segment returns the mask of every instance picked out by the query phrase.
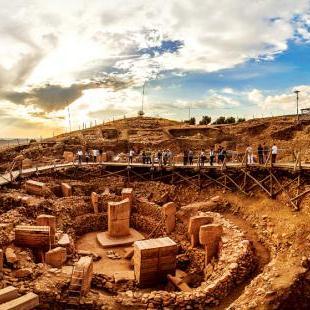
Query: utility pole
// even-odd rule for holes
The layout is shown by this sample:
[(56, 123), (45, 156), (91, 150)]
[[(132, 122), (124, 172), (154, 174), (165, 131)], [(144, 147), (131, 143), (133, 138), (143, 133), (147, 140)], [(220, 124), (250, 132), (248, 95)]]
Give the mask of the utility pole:
[(300, 91), (299, 90), (295, 90), (294, 92), (296, 95), (296, 105), (297, 119), (297, 123), (299, 123), (299, 105), (298, 107), (299, 103), (299, 95)]
[(68, 111), (69, 125), (69, 129), (71, 133), (71, 119), (69, 105), (67, 109)]
[(142, 96), (141, 109), (138, 113), (139, 116), (143, 116), (144, 114), (144, 100), (145, 88), (146, 80), (143, 85)]

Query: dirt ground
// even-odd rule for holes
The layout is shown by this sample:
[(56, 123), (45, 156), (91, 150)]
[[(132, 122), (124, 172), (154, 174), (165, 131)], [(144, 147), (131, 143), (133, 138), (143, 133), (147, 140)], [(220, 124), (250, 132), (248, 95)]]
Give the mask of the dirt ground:
[[(98, 232), (92, 232), (86, 234), (79, 239), (76, 244), (77, 250), (84, 250), (89, 251), (98, 255), (102, 258), (98, 261), (95, 261), (93, 267), (94, 265), (94, 272), (99, 273), (105, 274), (112, 277), (114, 273), (120, 271), (127, 271), (131, 270), (130, 265), (130, 260), (124, 259), (125, 250), (129, 246), (119, 247), (115, 247), (107, 249), (102, 248), (97, 241), (96, 236)], [(121, 256), (123, 258), (117, 259), (111, 259), (107, 257), (108, 251), (112, 251)]]

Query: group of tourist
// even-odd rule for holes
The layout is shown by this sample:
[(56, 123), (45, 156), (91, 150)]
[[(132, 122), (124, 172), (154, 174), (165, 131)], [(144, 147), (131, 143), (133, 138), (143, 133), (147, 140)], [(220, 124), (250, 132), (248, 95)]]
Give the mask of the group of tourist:
[[(270, 154), (271, 156), (271, 162), (275, 164), (277, 156), (278, 152), (278, 147), (274, 143), (271, 148), (271, 153), (270, 151), (270, 147), (265, 143), (261, 144), (259, 144), (257, 148), (258, 162), (260, 164), (264, 164), (269, 160)], [(254, 152), (253, 147), (249, 144), (248, 143), (246, 150), (246, 159), (248, 164), (253, 164), (254, 162)]]
[[(208, 153), (209, 157), (207, 157), (207, 154), (205, 150), (201, 150), (199, 154), (198, 155), (198, 163), (200, 166), (204, 166), (208, 158), (209, 158), (209, 162), (211, 166), (216, 162), (220, 164), (222, 164), (227, 156), (227, 152), (225, 148), (220, 145), (217, 149), (216, 151), (214, 147), (211, 147)], [(193, 151), (191, 149), (189, 150), (185, 150), (183, 153), (183, 165), (193, 165), (194, 159), (195, 156)]]
[(85, 158), (85, 162), (88, 163), (92, 160), (93, 162), (97, 162), (97, 159), (102, 156), (103, 152), (103, 150), (101, 149), (91, 149), (93, 150), (86, 149), (84, 153), (83, 152), (80, 148), (77, 152), (77, 157), (79, 165), (80, 164), (82, 163), (84, 158)]
[[(214, 163), (223, 164), (226, 159), (227, 161), (227, 153), (226, 148), (220, 145), (216, 148), (212, 146), (207, 152), (203, 148), (198, 154), (194, 154), (194, 151), (190, 149), (186, 149), (183, 153), (183, 165), (193, 165), (196, 158), (199, 166), (204, 166), (208, 160), (211, 167)], [(160, 165), (171, 165), (174, 161), (174, 157), (172, 151), (168, 148), (163, 150), (158, 150), (157, 152), (149, 150), (143, 150), (136, 155), (141, 155), (142, 163), (145, 164), (152, 164), (157, 163)], [(257, 151), (258, 164), (265, 164), (271, 156), (271, 162), (275, 163), (277, 158), (278, 148), (274, 143), (271, 148), (266, 143), (258, 144)], [(89, 161), (97, 162), (98, 158), (102, 158), (103, 150), (101, 149), (91, 149), (93, 150), (86, 149), (84, 153), (80, 148), (77, 152), (77, 158), (80, 165), (84, 159), (87, 164)], [(248, 143), (246, 150), (246, 160), (247, 164), (254, 164), (254, 148)], [(136, 153), (133, 149), (130, 149), (128, 155), (128, 162), (132, 164)]]

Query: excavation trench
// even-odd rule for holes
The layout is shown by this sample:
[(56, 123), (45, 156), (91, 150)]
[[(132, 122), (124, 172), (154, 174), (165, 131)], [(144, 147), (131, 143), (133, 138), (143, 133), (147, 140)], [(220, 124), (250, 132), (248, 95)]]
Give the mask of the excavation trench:
[(247, 280), (242, 283), (232, 290), (228, 296), (224, 297), (219, 305), (211, 308), (217, 310), (224, 310), (237, 299), (243, 294), (245, 288), (257, 275), (261, 273), (264, 266), (269, 263), (270, 259), (270, 253), (268, 249), (259, 241), (259, 238), (256, 232), (251, 226), (248, 222), (237, 216), (229, 212), (225, 212), (221, 214), (231, 222), (237, 226), (244, 232), (247, 239), (252, 242), (256, 253), (257, 259), (258, 264), (256, 269)]

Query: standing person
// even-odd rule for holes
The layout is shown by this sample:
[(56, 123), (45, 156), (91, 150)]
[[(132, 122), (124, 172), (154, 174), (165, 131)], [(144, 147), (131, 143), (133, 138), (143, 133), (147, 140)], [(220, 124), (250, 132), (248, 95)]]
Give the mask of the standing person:
[(219, 148), (218, 159), (218, 163), (223, 163), (224, 161), (225, 156), (224, 153), (224, 149), (221, 145)]
[(206, 159), (206, 156), (204, 150), (202, 150), (200, 154), (200, 162), (201, 166), (205, 166), (204, 165)]
[(163, 155), (163, 164), (166, 165), (167, 165), (168, 157), (168, 151), (166, 150), (164, 150)]
[(143, 164), (146, 164), (146, 154), (144, 150), (142, 152), (142, 160)]
[(148, 150), (146, 154), (147, 156), (147, 164), (151, 164), (151, 150)]
[(220, 163), (221, 161), (222, 150), (222, 146), (220, 145), (219, 144), (217, 151), (217, 163)]
[(264, 163), (266, 163), (268, 159), (269, 153), (270, 149), (269, 151), (269, 147), (264, 141), (263, 146), (264, 161)]
[(99, 153), (100, 152), (96, 149), (94, 149), (92, 150), (93, 156), (93, 162), (95, 163), (97, 161), (97, 157)]
[(189, 165), (193, 165), (193, 159), (194, 155), (192, 150), (190, 150), (189, 149), (188, 154)]
[(248, 144), (248, 145), (246, 149), (247, 160), (247, 164), (253, 164), (253, 150), (252, 146)]
[(173, 155), (171, 150), (169, 149), (168, 148), (167, 155), (167, 160), (169, 165), (171, 165), (173, 160)]
[(215, 157), (214, 147), (211, 147), (210, 150), (209, 155), (210, 161), (210, 165), (213, 166), (213, 164)]
[(87, 165), (89, 163), (90, 155), (89, 151), (87, 150), (86, 150), (85, 154), (85, 158)]
[(78, 163), (81, 164), (82, 162), (83, 157), (83, 153), (82, 150), (79, 149), (77, 152), (78, 159)]
[(278, 148), (275, 143), (274, 143), (271, 150), (272, 159), (272, 163), (276, 163), (277, 154), (278, 152)]
[(132, 149), (130, 149), (129, 154), (129, 163), (132, 163), (133, 162), (134, 150)]
[(259, 162), (259, 164), (264, 164), (264, 150), (262, 145), (260, 144), (259, 143), (257, 150)]
[(162, 152), (160, 149), (157, 154), (158, 162), (161, 167), (162, 164)]
[(186, 166), (188, 162), (188, 152), (186, 149), (183, 153), (183, 165)]

